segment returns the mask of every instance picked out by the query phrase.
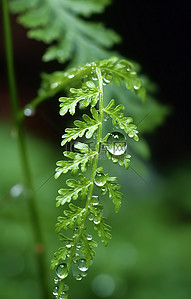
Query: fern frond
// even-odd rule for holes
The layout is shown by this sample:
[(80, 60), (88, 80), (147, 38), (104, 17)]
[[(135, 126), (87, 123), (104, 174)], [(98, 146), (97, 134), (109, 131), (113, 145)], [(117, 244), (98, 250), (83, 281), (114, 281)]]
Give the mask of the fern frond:
[(92, 108), (91, 111), (93, 115), (94, 119), (90, 118), (88, 115), (84, 114), (82, 117), (84, 121), (85, 122), (77, 120), (75, 121), (74, 122), (75, 128), (68, 128), (64, 131), (67, 133), (63, 135), (63, 140), (61, 144), (61, 145), (65, 145), (66, 143), (76, 139), (79, 137), (82, 137), (85, 133), (86, 138), (91, 138), (94, 132), (97, 130), (100, 123), (97, 112), (96, 112), (95, 108)]
[(62, 205), (63, 205), (67, 202), (70, 203), (72, 199), (73, 200), (76, 200), (78, 197), (80, 193), (81, 195), (81, 199), (85, 198), (86, 195), (91, 184), (91, 182), (85, 178), (82, 174), (79, 174), (79, 177), (80, 181), (77, 181), (73, 179), (68, 179), (66, 182), (67, 186), (71, 188), (69, 189), (60, 189), (58, 192), (60, 195), (56, 197), (57, 202), (57, 206)]
[(125, 117), (123, 113), (120, 111), (125, 109), (125, 107), (121, 104), (113, 108), (114, 104), (115, 106), (115, 101), (113, 98), (108, 105), (104, 110), (104, 112), (108, 114), (112, 119), (114, 127), (116, 125), (116, 121), (119, 124), (120, 128), (124, 130), (128, 135), (130, 137), (137, 141), (139, 140), (137, 126), (131, 123), (134, 120), (130, 117)]
[(108, 5), (110, 1), (106, 0), (59, 0), (55, 1), (43, 0), (45, 1), (37, 0), (26, 1), (20, 0), (10, 0), (10, 7), (13, 12), (19, 14), (18, 20), (20, 24), (29, 29), (28, 33), (28, 37), (44, 42), (50, 45), (43, 56), (43, 61), (58, 60), (61, 64), (73, 57), (75, 64), (84, 63), (94, 57), (98, 59), (105, 57), (106, 51), (107, 48), (120, 41), (119, 36), (112, 30), (105, 28), (103, 24), (90, 22), (80, 17), (81, 16), (89, 17), (93, 13), (98, 13), (103, 11), (106, 5)]

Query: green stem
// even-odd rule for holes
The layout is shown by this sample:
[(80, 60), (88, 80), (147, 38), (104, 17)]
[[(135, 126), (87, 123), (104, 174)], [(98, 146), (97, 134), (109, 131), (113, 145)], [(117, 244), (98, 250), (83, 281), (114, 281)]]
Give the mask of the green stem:
[(46, 276), (46, 270), (43, 245), (44, 244), (42, 235), (42, 231), (40, 225), (39, 217), (35, 197), (31, 176), (28, 158), (26, 148), (25, 137), (23, 128), (23, 124), (19, 118), (19, 107), (17, 91), (15, 75), (14, 69), (13, 52), (11, 30), (10, 20), (9, 16), (8, 1), (6, 0), (2, 0), (2, 14), (4, 30), (4, 34), (6, 55), (7, 72), (11, 105), (14, 122), (17, 129), (17, 135), (18, 143), (21, 159), (23, 174), (25, 180), (25, 184), (28, 191), (27, 199), (30, 217), (34, 238), (35, 243), (37, 263), (38, 265), (39, 278), (42, 289), (43, 294), (42, 298), (46, 299), (49, 298), (48, 291), (48, 287)]
[(50, 98), (56, 94), (63, 90), (70, 85), (79, 80), (85, 76), (89, 75), (91, 73), (93, 65), (89, 64), (88, 66), (83, 67), (74, 70), (75, 75), (72, 78), (70, 75), (69, 76), (67, 72), (63, 73), (62, 83), (57, 85), (56, 87), (51, 89), (46, 92), (43, 93), (43, 94), (36, 97), (23, 109), (20, 110), (19, 114), (19, 118), (20, 120), (24, 119), (25, 115), (25, 109), (28, 105), (33, 110), (40, 104), (46, 100)]
[[(72, 251), (70, 255), (70, 259), (67, 263), (68, 270), (70, 268), (72, 261), (74, 255), (76, 250), (76, 246), (83, 230), (85, 226), (85, 224), (89, 210), (90, 201), (91, 201), (94, 184), (94, 181), (98, 164), (99, 150), (102, 136), (102, 132), (103, 112), (103, 82), (101, 72), (99, 68), (96, 68), (96, 73), (98, 78), (99, 98), (99, 108), (100, 122), (98, 130), (98, 134), (97, 139), (96, 148), (95, 150), (97, 154), (94, 160), (91, 176), (90, 182), (91, 184), (89, 190), (85, 207), (86, 212), (84, 215), (84, 219), (82, 224), (79, 229), (78, 237), (76, 239), (75, 237), (75, 242), (73, 245)], [(58, 299), (63, 290), (64, 284), (64, 279), (63, 279), (60, 284), (58, 293), (57, 297)]]

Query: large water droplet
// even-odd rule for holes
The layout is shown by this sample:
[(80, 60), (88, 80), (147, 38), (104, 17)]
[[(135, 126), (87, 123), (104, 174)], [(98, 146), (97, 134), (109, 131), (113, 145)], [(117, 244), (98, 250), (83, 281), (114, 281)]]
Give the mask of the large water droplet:
[(68, 271), (67, 264), (65, 263), (61, 263), (63, 264), (58, 265), (56, 271), (57, 276), (62, 279), (63, 279), (68, 276)]
[(97, 196), (92, 196), (91, 200), (91, 204), (95, 206), (99, 204), (99, 197)]
[(104, 186), (107, 180), (107, 177), (102, 173), (96, 173), (94, 181), (97, 186), (100, 187)]
[(78, 263), (78, 269), (83, 272), (88, 270), (88, 268), (87, 264), (86, 259), (83, 259), (83, 258), (79, 260)]
[(28, 116), (33, 116), (35, 114), (35, 110), (31, 105), (27, 105), (24, 110), (24, 115), (30, 117)]
[(107, 138), (107, 143), (106, 147), (109, 153), (113, 154), (111, 155), (119, 156), (125, 153), (127, 146), (126, 139), (124, 135), (122, 133), (118, 132), (112, 132), (114, 133), (110, 133), (108, 139)]

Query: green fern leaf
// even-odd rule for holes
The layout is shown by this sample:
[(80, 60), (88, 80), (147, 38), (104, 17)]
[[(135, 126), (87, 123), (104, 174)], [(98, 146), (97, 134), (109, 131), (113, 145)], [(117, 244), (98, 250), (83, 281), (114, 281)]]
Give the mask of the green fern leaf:
[(60, 189), (58, 192), (60, 195), (56, 197), (57, 202), (57, 206), (62, 205), (63, 205), (67, 202), (70, 203), (72, 199), (73, 200), (76, 200), (81, 192), (81, 199), (83, 199), (87, 194), (89, 187), (91, 184), (91, 182), (85, 178), (82, 174), (79, 174), (80, 181), (77, 181), (73, 179), (68, 179), (66, 182), (67, 186), (71, 188), (69, 189)]
[[(66, 152), (68, 151), (63, 152), (64, 156), (70, 159), (71, 160), (65, 161), (59, 161), (55, 164), (57, 165), (55, 177), (57, 179), (62, 173), (66, 173), (69, 171), (71, 171), (72, 175), (76, 175), (77, 172), (80, 168), (81, 165), (81, 170), (82, 172), (86, 172), (87, 170), (87, 166), (90, 166), (92, 162), (92, 161), (97, 154), (97, 153), (91, 150), (87, 145), (82, 143), (83, 147), (82, 152), (84, 149), (84, 153)], [(77, 149), (79, 149), (80, 145), (79, 144), (81, 143), (78, 143), (73, 146)]]
[(60, 115), (62, 116), (66, 114), (69, 111), (72, 116), (75, 112), (75, 109), (78, 102), (79, 102), (81, 106), (86, 107), (90, 105), (91, 103), (91, 107), (93, 107), (97, 104), (99, 97), (99, 91), (98, 89), (93, 82), (89, 81), (88, 81), (79, 89), (71, 88), (70, 91), (72, 97), (68, 98), (69, 97), (62, 97), (58, 100), (61, 102), (60, 107), (61, 107), (60, 111)]
[(68, 251), (67, 247), (60, 247), (58, 251), (54, 253), (54, 257), (51, 261), (51, 269), (53, 269), (59, 264), (60, 260), (65, 260), (68, 253)]
[(106, 247), (108, 244), (109, 239), (113, 238), (112, 237), (110, 233), (111, 229), (111, 227), (103, 221), (107, 220), (103, 217), (104, 218), (101, 218), (100, 222), (96, 224), (95, 224), (94, 228), (97, 232), (99, 237), (100, 237), (102, 242), (103, 242)]
[(105, 57), (107, 48), (120, 41), (119, 36), (113, 31), (105, 28), (103, 24), (99, 23), (88, 22), (87, 20), (80, 18), (80, 15), (87, 17), (96, 12), (102, 12), (104, 8), (109, 2), (109, 0), (64, 0), (51, 1), (47, 0), (42, 1), (40, 0), (25, 1), (21, 0), (10, 0), (10, 7), (13, 12), (20, 14), (18, 19), (21, 24), (29, 29), (28, 33), (28, 37), (50, 44), (55, 43), (49, 46), (42, 59), (48, 61), (56, 59), (61, 63), (63, 63), (67, 60), (73, 58), (73, 64), (79, 64), (91, 61), (94, 56), (98, 59)]
[(69, 205), (70, 210), (64, 210), (64, 217), (58, 217), (58, 222), (56, 225), (56, 232), (58, 233), (63, 229), (67, 230), (68, 228), (72, 228), (76, 223), (76, 225), (80, 225), (81, 222), (84, 214), (85, 213), (85, 209), (83, 209), (74, 205), (71, 202)]
[(89, 267), (91, 264), (91, 260), (92, 262), (94, 255), (95, 257), (95, 252), (92, 247), (97, 247), (97, 243), (91, 239), (90, 241), (83, 233), (82, 235), (82, 239), (81, 237), (82, 243), (83, 244), (81, 250), (83, 256), (85, 257), (87, 266)]
[(92, 108), (91, 111), (93, 115), (94, 119), (90, 118), (88, 115), (84, 114), (82, 117), (84, 121), (85, 122), (81, 121), (78, 120), (74, 121), (76, 128), (68, 128), (64, 131), (67, 133), (63, 135), (63, 140), (61, 144), (61, 145), (65, 145), (66, 143), (76, 139), (76, 138), (81, 137), (85, 134), (86, 138), (91, 138), (94, 132), (97, 130), (100, 123), (98, 117), (98, 115), (95, 108)]
[(123, 110), (126, 108), (121, 104), (119, 105), (114, 108), (112, 107), (115, 105), (115, 101), (113, 98), (108, 105), (104, 110), (104, 112), (108, 114), (112, 119), (114, 127), (116, 125), (116, 121), (119, 124), (120, 128), (124, 130), (128, 135), (130, 137), (137, 141), (139, 140), (138, 133), (136, 125), (130, 123), (134, 120), (130, 117), (125, 117), (121, 110)]
[(106, 186), (108, 189), (109, 194), (109, 198), (112, 199), (113, 202), (115, 206), (115, 211), (118, 212), (121, 206), (121, 199), (124, 197), (122, 193), (118, 191), (121, 187), (120, 185), (116, 183), (117, 178), (115, 177), (109, 177), (107, 181)]

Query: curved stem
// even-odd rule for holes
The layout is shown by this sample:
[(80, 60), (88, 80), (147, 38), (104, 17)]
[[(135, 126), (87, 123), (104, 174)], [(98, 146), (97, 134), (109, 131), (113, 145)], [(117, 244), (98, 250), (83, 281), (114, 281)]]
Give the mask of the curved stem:
[(67, 72), (63, 73), (62, 83), (58, 84), (57, 86), (38, 96), (37, 96), (26, 105), (26, 107), (25, 107), (19, 111), (19, 120), (23, 120), (25, 117), (25, 109), (28, 105), (33, 110), (40, 104), (46, 100), (52, 97), (64, 89), (72, 83), (84, 77), (85, 76), (90, 74), (92, 70), (92, 65), (90, 64), (80, 68), (74, 70), (75, 75), (68, 75), (68, 73)]
[(11, 30), (9, 15), (8, 4), (8, 0), (2, 0), (2, 13), (4, 29), (4, 33), (6, 56), (7, 72), (9, 88), (11, 106), (14, 123), (17, 129), (17, 136), (19, 149), (21, 158), (21, 162), (23, 171), (23, 175), (28, 193), (27, 199), (30, 217), (31, 225), (34, 237), (36, 258), (38, 266), (39, 278), (42, 290), (42, 298), (46, 299), (49, 298), (48, 291), (48, 287), (46, 276), (46, 269), (44, 255), (44, 245), (38, 212), (38, 208), (37, 208), (30, 170), (29, 163), (27, 155), (25, 139), (24, 131), (22, 122), (19, 118), (19, 105), (17, 91), (15, 75), (14, 69), (13, 52)]
[[(76, 250), (76, 246), (80, 237), (85, 226), (85, 224), (89, 210), (90, 201), (91, 201), (94, 184), (94, 181), (98, 164), (99, 150), (102, 136), (102, 132), (103, 112), (103, 84), (101, 72), (99, 68), (96, 68), (96, 73), (98, 78), (99, 96), (99, 108), (100, 122), (98, 130), (97, 142), (95, 151), (97, 153), (95, 158), (93, 164), (90, 182), (91, 184), (89, 190), (85, 207), (86, 213), (85, 211), (83, 222), (79, 229), (78, 236), (75, 240), (74, 246), (73, 246), (69, 261), (67, 263), (68, 270), (70, 268), (72, 261), (74, 255)], [(58, 293), (57, 298), (61, 298), (59, 297), (63, 290), (64, 284), (64, 279), (63, 279), (60, 284)]]

